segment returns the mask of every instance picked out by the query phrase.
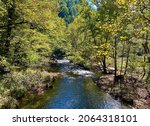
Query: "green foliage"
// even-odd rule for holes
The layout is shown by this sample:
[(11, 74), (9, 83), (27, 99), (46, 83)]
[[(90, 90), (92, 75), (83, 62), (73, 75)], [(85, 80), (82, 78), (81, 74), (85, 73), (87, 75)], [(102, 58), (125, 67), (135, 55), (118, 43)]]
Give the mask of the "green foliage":
[(65, 56), (75, 63), (87, 66), (91, 66), (96, 64), (101, 67), (102, 67), (104, 72), (107, 66), (115, 67), (115, 72), (117, 76), (118, 74), (125, 75), (129, 75), (138, 74), (138, 78), (142, 79), (147, 79), (148, 83), (150, 79), (150, 44), (149, 39), (150, 33), (149, 26), (150, 8), (148, 0), (105, 0), (98, 0), (94, 1), (98, 7), (97, 11), (91, 9), (88, 5), (86, 1), (82, 0), (78, 1), (70, 0), (53, 0), (49, 1), (45, 0), (0, 0), (0, 73), (4, 74), (3, 78), (0, 85), (0, 107), (4, 107), (6, 103), (8, 108), (16, 107), (17, 105), (16, 99), (23, 96), (25, 93), (33, 87), (41, 86), (45, 77), (45, 75), (39, 71), (28, 70), (29, 66), (31, 68), (41, 66), (43, 61), (45, 61), (46, 57), (52, 56), (56, 49), (57, 50), (62, 49)]
[[(57, 45), (56, 42), (62, 41), (63, 37), (62, 34), (61, 34), (65, 27), (64, 23), (57, 15), (56, 10), (51, 6), (56, 4), (52, 1), (53, 2), (48, 2), (47, 0), (43, 1), (42, 0), (30, 1), (31, 0), (21, 1), (13, 0), (12, 2), (10, 1), (1, 1), (0, 4), (1, 10), (3, 10), (1, 13), (1, 17), (0, 26), (0, 36), (1, 40), (0, 53), (3, 57), (8, 57), (8, 59), (10, 63), (15, 65), (16, 66), (24, 66), (26, 67), (39, 62), (46, 56), (49, 56), (52, 52), (56, 45)], [(11, 11), (11, 16), (12, 14), (15, 16), (9, 18), (12, 18), (10, 22), (7, 18), (7, 12), (8, 14), (10, 9), (14, 9), (14, 11)], [(54, 45), (55, 42), (55, 46)]]
[[(138, 73), (139, 78), (143, 76), (145, 71), (146, 76), (149, 76), (149, 68), (148, 66), (149, 62), (148, 57), (149, 59), (149, 52), (150, 48), (149, 41), (149, 12), (148, 14), (149, 8), (149, 3), (146, 1), (141, 1), (133, 0), (129, 1), (119, 0), (118, 1), (112, 0), (103, 0), (99, 1), (97, 0), (98, 9), (97, 11), (90, 9), (86, 3), (82, 0), (82, 7), (79, 6), (79, 12), (80, 12), (78, 16), (71, 25), (70, 24), (68, 29), (70, 33), (69, 40), (71, 44), (72, 48), (72, 52), (70, 57), (73, 61), (82, 63), (84, 64), (89, 63), (93, 64), (96, 63), (98, 64), (116, 66), (117, 75), (121, 70), (121, 74), (126, 74)], [(142, 50), (142, 53), (140, 57), (137, 54), (138, 50)], [(145, 56), (145, 60), (143, 60), (144, 58)], [(116, 46), (115, 44), (116, 41)], [(107, 62), (108, 59), (108, 64)]]
[(61, 0), (59, 4), (60, 8), (59, 6), (59, 15), (58, 13), (59, 17), (64, 18), (64, 19), (66, 23), (66, 25), (67, 25), (74, 21), (74, 19), (77, 15), (78, 13), (75, 0)]
[[(51, 79), (51, 74), (45, 71), (46, 72), (42, 72), (37, 70), (28, 69), (25, 71), (19, 72), (15, 72), (8, 74), (6, 74), (0, 82), (0, 99), (3, 95), (5, 97), (1, 99), (3, 101), (0, 101), (0, 108), (6, 107), (7, 108), (15, 108), (19, 105), (18, 104), (16, 100), (20, 99), (26, 95), (29, 91), (36, 92), (40, 89), (46, 88), (51, 85), (52, 77)], [(14, 101), (14, 105), (12, 102), (12, 105), (8, 106), (7, 104), (12, 101)]]
[[(47, 57), (51, 56), (52, 53), (55, 48), (63, 47), (67, 44), (63, 42), (65, 37), (64, 32), (66, 27), (63, 19), (58, 17), (58, 12), (57, 1), (37, 0), (32, 1), (30, 0), (0, 0), (0, 74), (3, 74), (2, 78), (0, 81), (0, 108), (6, 107), (7, 108), (14, 108), (18, 106), (16, 99), (23, 97), (28, 91), (33, 90), (33, 86), (37, 90), (41, 86), (45, 87), (48, 84), (43, 81), (48, 77), (53, 76), (45, 72), (35, 71), (28, 70), (29, 67), (39, 67)], [(9, 103), (12, 102), (12, 104)], [(48, 83), (49, 86), (49, 81)]]

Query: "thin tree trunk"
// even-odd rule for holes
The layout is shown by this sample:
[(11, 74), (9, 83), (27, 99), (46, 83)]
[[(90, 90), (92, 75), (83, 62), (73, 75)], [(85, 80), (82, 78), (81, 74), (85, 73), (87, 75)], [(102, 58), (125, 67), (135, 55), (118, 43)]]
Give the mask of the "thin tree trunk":
[(103, 59), (103, 71), (105, 75), (107, 73), (106, 66), (106, 56), (104, 56)]
[(9, 52), (11, 37), (12, 28), (14, 21), (14, 17), (13, 17), (15, 12), (15, 8), (14, 4), (15, 4), (13, 0), (11, 7), (10, 6), (7, 10), (7, 20), (6, 35), (5, 46), (5, 50), (4, 51), (6, 56), (8, 56)]
[[(148, 67), (148, 73), (146, 79), (148, 81), (150, 81), (150, 65)], [(150, 64), (150, 60), (150, 56), (147, 57), (148, 64)]]
[[(149, 57), (150, 51), (148, 43), (148, 32), (147, 30), (146, 36), (146, 40), (145, 44), (146, 46), (147, 52), (146, 52), (148, 56), (147, 55), (147, 60), (149, 64), (150, 64), (150, 55)], [(148, 70), (149, 68), (148, 73), (148, 74), (146, 79), (149, 80), (150, 78), (150, 65), (149, 66)]]
[[(106, 63), (106, 55), (104, 55), (103, 58), (103, 71), (105, 75), (107, 72), (106, 66), (107, 68)], [(105, 43), (107, 43), (108, 39), (108, 37), (107, 35)], [(106, 48), (103, 50), (106, 51)]]
[(114, 76), (115, 81), (113, 82), (116, 82), (117, 72), (117, 36), (115, 36), (114, 47), (114, 61), (115, 71), (114, 75), (115, 77)]
[(122, 53), (121, 62), (120, 75), (122, 74), (123, 65), (124, 55), (125, 42), (123, 42), (123, 46)]
[(128, 47), (129, 45), (127, 52), (127, 56), (125, 69), (124, 76), (125, 76), (127, 72), (129, 59), (130, 52), (131, 46), (130, 48), (131, 45), (129, 43)]
[[(141, 79), (140, 80), (142, 81), (146, 74), (145, 64), (144, 64), (143, 65), (143, 74)], [(146, 57), (144, 55), (144, 63), (146, 62)]]
[[(150, 52), (150, 51), (148, 43), (148, 32), (147, 30), (146, 37), (144, 40), (146, 41), (142, 44), (146, 55), (148, 55)], [(146, 62), (150, 63), (150, 57), (148, 56), (146, 57), (145, 55), (145, 60), (144, 58), (145, 62)], [(146, 79), (148, 80), (150, 77), (150, 66), (149, 68)], [(143, 77), (140, 79), (143, 79), (146, 74), (146, 72), (145, 68), (143, 68), (144, 72)], [(143, 37), (144, 39), (144, 34)], [(146, 59), (147, 59), (147, 60), (146, 61)]]

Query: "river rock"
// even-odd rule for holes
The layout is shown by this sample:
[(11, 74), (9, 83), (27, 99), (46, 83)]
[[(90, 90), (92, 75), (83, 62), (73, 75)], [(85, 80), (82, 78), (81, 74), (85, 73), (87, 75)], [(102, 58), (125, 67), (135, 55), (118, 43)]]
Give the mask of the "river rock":
[(135, 101), (134, 99), (133, 106), (134, 104), (135, 108), (140, 109), (146, 109), (150, 108), (150, 99), (144, 100), (146, 99), (136, 99)]
[(113, 84), (114, 80), (114, 75), (107, 75), (100, 77), (98, 83), (98, 85), (111, 86)]
[(108, 74), (114, 74), (115, 72), (115, 68), (113, 67), (107, 67), (106, 69)]
[(148, 91), (144, 88), (137, 88), (136, 91), (136, 93), (139, 97), (144, 99), (148, 97), (149, 96)]

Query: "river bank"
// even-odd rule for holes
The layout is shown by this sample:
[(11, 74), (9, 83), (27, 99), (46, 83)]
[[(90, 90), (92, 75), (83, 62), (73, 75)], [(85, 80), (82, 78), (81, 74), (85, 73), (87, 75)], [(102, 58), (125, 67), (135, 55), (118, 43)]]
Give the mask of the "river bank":
[(131, 81), (132, 80), (127, 79), (124, 85), (114, 84), (114, 78), (113, 74), (108, 74), (104, 75), (100, 74), (96, 75), (96, 71), (101, 72), (96, 70), (88, 70), (83, 67), (76, 65), (72, 63), (68, 60), (57, 60), (55, 63), (47, 64), (46, 67), (34, 70), (32, 69), (27, 70), (24, 72), (14, 73), (10, 76), (7, 75), (7, 80), (5, 85), (11, 84), (14, 90), (11, 90), (8, 88), (4, 90), (3, 94), (0, 95), (1, 103), (0, 107), (3, 108), (98, 108), (96, 109), (105, 108), (105, 109), (112, 108), (149, 108), (149, 93), (144, 86), (139, 83)]
[(119, 84), (119, 83), (114, 84), (114, 75), (112, 74), (106, 74), (101, 76), (96, 79), (97, 86), (104, 91), (109, 94), (116, 99), (120, 99), (122, 103), (130, 107), (128, 108), (145, 109), (149, 109), (150, 107), (150, 89), (146, 84), (145, 86), (145, 82), (142, 82), (137, 79), (139, 78), (136, 78), (128, 76), (125, 79), (123, 84)]
[[(125, 108), (140, 109), (150, 109), (150, 86), (149, 86), (145, 83), (148, 83), (144, 80), (141, 81), (138, 77), (134, 76), (125, 76), (123, 82), (120, 81), (116, 83), (114, 83), (114, 68), (112, 67), (108, 67), (107, 70), (107, 74), (103, 74), (103, 72), (100, 68), (99, 66), (95, 65), (91, 66), (90, 65), (89, 70), (90, 70), (94, 72), (95, 76), (93, 79), (93, 80), (97, 85), (100, 89), (107, 93), (111, 95), (114, 99), (119, 100), (123, 103), (122, 104), (126, 106)], [(84, 65), (83, 66), (84, 68)]]
[[(20, 108), (20, 106), (22, 99), (27, 98), (28, 98), (28, 100), (32, 99), (32, 96), (39, 96), (43, 95), (46, 91), (53, 88), (53, 83), (57, 77), (61, 76), (60, 75), (59, 71), (53, 70), (51, 69), (53, 69), (51, 65), (53, 64), (48, 62), (50, 61), (49, 60), (45, 60), (40, 66), (33, 66), (24, 70), (21, 71), (17, 69), (9, 72), (9, 73), (2, 75), (1, 74), (0, 85), (0, 108), (6, 108), (4, 109), (15, 108)], [(28, 97), (29, 95), (31, 97)], [(32, 95), (29, 94), (34, 94)]]
[[(23, 98), (28, 97), (29, 100), (31, 98), (27, 96), (30, 94), (33, 94), (37, 96), (41, 96), (42, 95), (48, 90), (53, 88), (53, 83), (55, 80), (59, 75), (59, 73), (51, 73), (44, 71), (34, 71), (29, 70), (31, 71), (27, 71), (24, 73), (10, 73), (13, 75), (7, 75), (7, 78), (2, 79), (1, 82), (3, 82), (4, 87), (1, 87), (0, 98), (0, 108), (6, 108), (4, 109), (11, 108), (20, 108), (20, 102)], [(5, 82), (5, 86), (4, 84)]]
[(92, 78), (94, 77), (93, 72), (86, 70), (82, 67), (74, 64), (72, 63), (68, 60), (57, 60), (56, 63), (57, 61), (56, 67), (60, 69), (61, 76), (55, 80), (53, 86), (54, 84), (52, 91), (51, 89), (46, 91), (43, 95), (38, 96), (34, 95), (33, 97), (29, 95), (30, 99), (27, 98), (22, 101), (21, 102), (21, 108), (32, 108), (61, 109), (114, 109), (112, 108), (117, 109), (123, 108), (123, 107), (119, 100), (114, 100), (109, 94), (104, 92), (93, 82)]

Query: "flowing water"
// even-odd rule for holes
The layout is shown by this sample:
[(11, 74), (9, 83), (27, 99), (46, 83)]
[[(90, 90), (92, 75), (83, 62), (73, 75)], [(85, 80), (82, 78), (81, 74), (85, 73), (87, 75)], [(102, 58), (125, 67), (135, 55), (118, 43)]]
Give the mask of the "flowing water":
[[(45, 108), (50, 108), (69, 109), (97, 109), (99, 108), (104, 109), (104, 108), (108, 109), (117, 108), (121, 108), (121, 104), (117, 101), (113, 99), (112, 98), (112, 97), (105, 93), (100, 90), (92, 81), (92, 79), (88, 78), (94, 76), (92, 72), (85, 70), (76, 66), (72, 64), (67, 60), (57, 60), (59, 69), (63, 72), (63, 77), (57, 80), (58, 85), (57, 86), (55, 90), (59, 90), (58, 91), (50, 100), (44, 107)], [(66, 73), (71, 71), (73, 74), (68, 74)], [(73, 73), (74, 74), (76, 74), (79, 76), (74, 76)]]
[[(91, 72), (79, 67), (74, 65), (67, 60), (57, 60), (57, 69), (58, 67), (62, 74), (62, 77), (58, 78), (55, 82), (54, 87), (54, 89), (50, 89), (45, 95), (35, 98), (29, 103), (31, 104), (26, 107), (29, 108), (34, 108), (54, 109), (117, 109), (122, 108), (122, 106), (120, 102), (115, 100), (109, 95), (100, 90), (93, 82), (91, 78), (95, 75)], [(35, 107), (37, 102), (38, 106), (36, 107)]]

